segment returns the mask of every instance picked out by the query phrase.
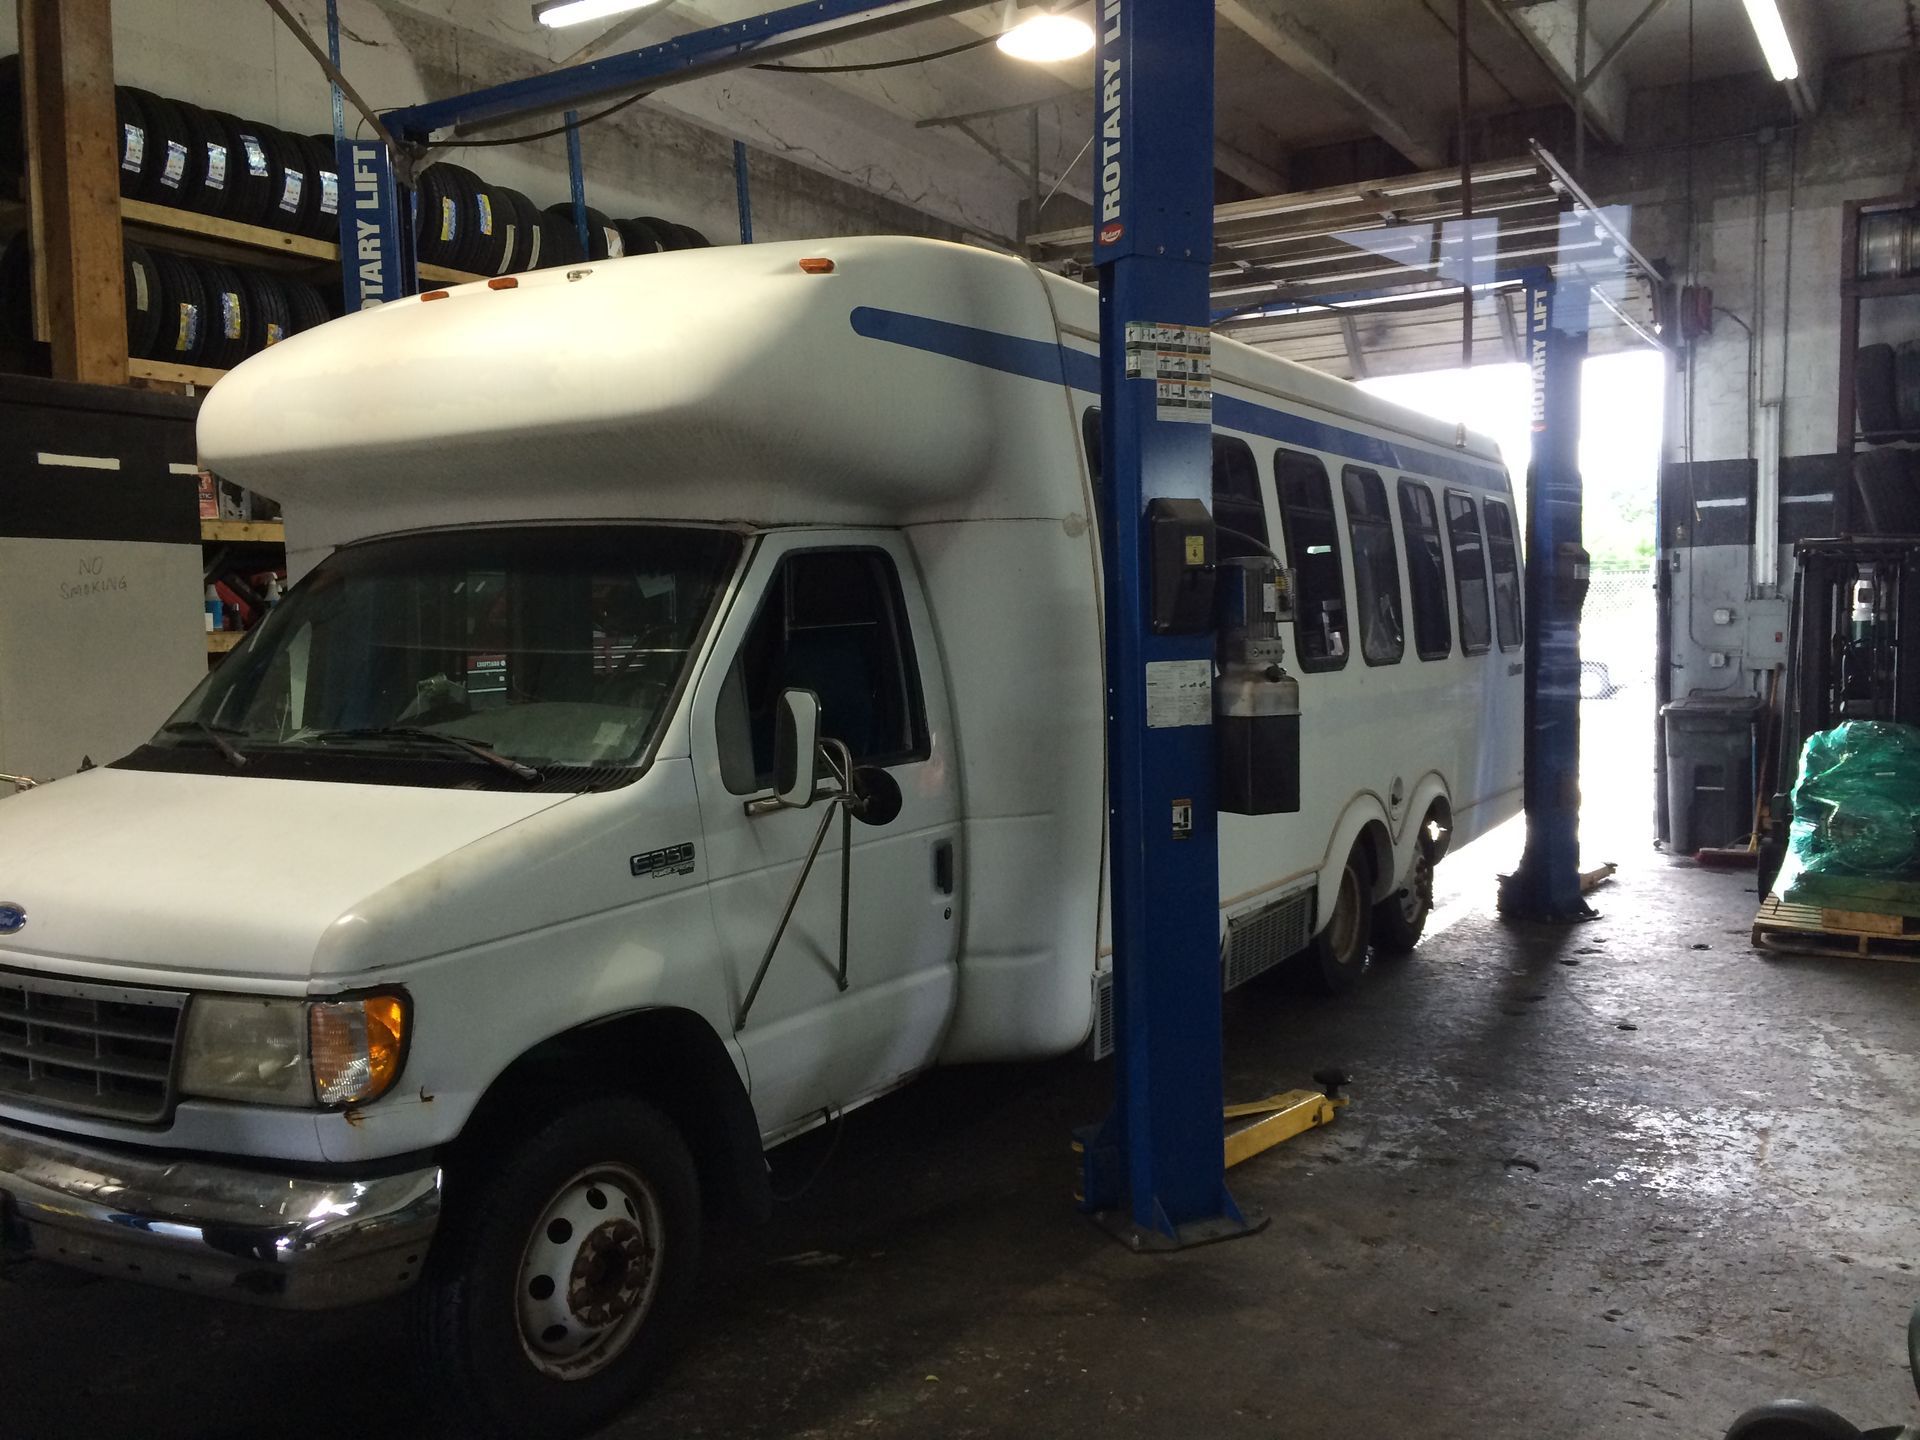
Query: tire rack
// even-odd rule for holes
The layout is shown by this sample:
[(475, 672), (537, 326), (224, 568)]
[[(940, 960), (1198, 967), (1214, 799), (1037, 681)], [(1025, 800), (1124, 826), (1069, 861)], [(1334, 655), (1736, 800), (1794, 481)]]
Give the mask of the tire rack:
[[(1907, 210), (1920, 215), (1920, 192), (1845, 203), (1843, 214), (1840, 297), (1841, 303), (1836, 450), (1848, 459), (1847, 482), (1836, 489), (1833, 527), (1839, 533), (1852, 533), (1859, 519), (1851, 459), (1861, 446), (1889, 443), (1888, 437), (1869, 441), (1861, 432), (1857, 407), (1857, 366), (1862, 302), (1899, 297), (1920, 296), (1920, 274), (1868, 278), (1859, 274), (1859, 242), (1861, 217), (1878, 212)], [(1908, 432), (1892, 438), (1891, 443), (1920, 440), (1920, 432)]]

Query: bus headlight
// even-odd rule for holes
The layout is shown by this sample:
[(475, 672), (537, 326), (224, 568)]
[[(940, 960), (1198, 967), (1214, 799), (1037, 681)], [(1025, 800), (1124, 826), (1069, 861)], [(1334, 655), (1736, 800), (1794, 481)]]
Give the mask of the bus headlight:
[(368, 1103), (386, 1092), (398, 1077), (407, 1049), (408, 1003), (402, 994), (385, 993), (351, 999), (315, 1001), (197, 994), (189, 1005), (179, 1085), (184, 1094), (246, 1103), (306, 1107), (333, 1107)]

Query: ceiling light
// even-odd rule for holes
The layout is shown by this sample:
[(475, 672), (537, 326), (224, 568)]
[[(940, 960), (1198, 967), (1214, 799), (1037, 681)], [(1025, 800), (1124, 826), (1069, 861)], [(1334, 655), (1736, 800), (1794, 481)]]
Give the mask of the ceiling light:
[(1783, 83), (1798, 79), (1800, 69), (1778, 5), (1778, 0), (1743, 0), (1749, 17), (1774, 78)]
[(536, 4), (533, 8), (534, 19), (545, 26), (560, 27), (602, 19), (642, 8), (659, 0), (546, 0), (546, 3)]
[(1062, 15), (1038, 14), (998, 36), (997, 45), (1002, 52), (1016, 59), (1037, 63), (1052, 63), (1068, 60), (1084, 54), (1093, 47), (1095, 38), (1092, 28), (1084, 20)]

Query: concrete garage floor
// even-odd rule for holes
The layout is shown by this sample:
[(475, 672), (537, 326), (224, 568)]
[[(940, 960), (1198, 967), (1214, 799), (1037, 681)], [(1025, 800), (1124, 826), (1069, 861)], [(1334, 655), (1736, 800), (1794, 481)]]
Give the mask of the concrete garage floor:
[[(1821, 1399), (1866, 1424), (1910, 1417), (1901, 1325), (1920, 1288), (1914, 1204), (1920, 1164), (1920, 965), (1763, 960), (1747, 949), (1752, 877), (1704, 871), (1644, 853), (1595, 898), (1605, 918), (1568, 931), (1506, 928), (1489, 913), (1487, 872), (1515, 836), (1507, 832), (1441, 867), (1450, 899), (1417, 957), (1385, 966), (1345, 1002), (1261, 990), (1228, 998), (1229, 1095), (1245, 1099), (1294, 1085), (1329, 1062), (1352, 1069), (1354, 1102), (1332, 1129), (1302, 1137), (1234, 1172), (1236, 1194), (1274, 1220), (1261, 1236), (1168, 1258), (1127, 1254), (1072, 1211), (1067, 1132), (1103, 1108), (1107, 1071), (1075, 1063), (943, 1073), (849, 1118), (831, 1166), (764, 1231), (716, 1239), (686, 1347), (655, 1392), (610, 1437), (1334, 1436), (1542, 1437), (1716, 1436), (1748, 1404), (1786, 1392)], [(12, 1439), (414, 1435), (433, 1428), (410, 1387), (394, 1308), (309, 1318), (250, 1312), (101, 1281), (68, 1288), (0, 1288), (0, 1434)], [(780, 1183), (794, 1186), (815, 1167), (825, 1136), (782, 1156)]]

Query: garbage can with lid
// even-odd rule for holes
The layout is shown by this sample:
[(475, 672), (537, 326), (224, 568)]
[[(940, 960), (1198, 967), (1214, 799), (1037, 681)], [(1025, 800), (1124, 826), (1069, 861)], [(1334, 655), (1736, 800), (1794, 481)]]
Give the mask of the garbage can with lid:
[(1755, 725), (1764, 704), (1758, 697), (1743, 695), (1689, 695), (1662, 707), (1667, 773), (1669, 824), (1668, 849), (1671, 854), (1690, 855), (1703, 848), (1744, 841), (1753, 829), (1753, 753)]

